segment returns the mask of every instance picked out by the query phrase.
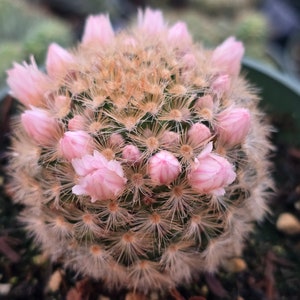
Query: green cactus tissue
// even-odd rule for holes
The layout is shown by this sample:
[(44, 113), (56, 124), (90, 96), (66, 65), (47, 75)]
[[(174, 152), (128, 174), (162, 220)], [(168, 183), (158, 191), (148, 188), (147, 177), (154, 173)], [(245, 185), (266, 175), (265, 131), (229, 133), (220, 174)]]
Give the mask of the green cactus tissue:
[(101, 280), (111, 289), (127, 288), (144, 291), (155, 289), (167, 289), (191, 280), (201, 272), (215, 272), (226, 260), (241, 254), (244, 241), (256, 221), (262, 220), (268, 208), (266, 203), (272, 186), (268, 156), (271, 146), (268, 139), (270, 128), (257, 106), (259, 99), (254, 90), (240, 74), (241, 61), (244, 51), (243, 44), (231, 36), (213, 50), (194, 43), (184, 23), (179, 22), (172, 26), (166, 24), (160, 11), (147, 9), (138, 13), (137, 25), (115, 33), (107, 15), (89, 16), (86, 22), (82, 40), (75, 49), (67, 50), (56, 44), (51, 44), (48, 49), (44, 72), (39, 70), (33, 58), (30, 63), (16, 64), (8, 72), (7, 82), (14, 97), (19, 100), (21, 113), (13, 121), (8, 173), (10, 179), (7, 188), (15, 202), (23, 204), (24, 208), (20, 218), (37, 243), (54, 261), (58, 260), (80, 274)]

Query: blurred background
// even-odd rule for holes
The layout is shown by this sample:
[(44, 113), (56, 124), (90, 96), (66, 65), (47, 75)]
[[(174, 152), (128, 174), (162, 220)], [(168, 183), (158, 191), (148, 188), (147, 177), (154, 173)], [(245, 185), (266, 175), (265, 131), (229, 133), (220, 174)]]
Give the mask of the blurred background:
[(246, 56), (262, 61), (294, 77), (300, 78), (300, 0), (294, 0), (0, 0), (0, 86), (5, 85), (5, 70), (11, 67), (13, 61), (21, 62), (28, 59), (30, 55), (34, 55), (38, 64), (43, 65), (48, 44), (54, 41), (65, 47), (72, 47), (81, 36), (85, 19), (88, 14), (109, 13), (114, 28), (119, 29), (136, 17), (137, 9), (149, 6), (163, 10), (166, 20), (170, 23), (181, 20), (186, 22), (195, 40), (200, 41), (209, 47), (213, 47), (232, 34), (244, 42), (246, 49)]

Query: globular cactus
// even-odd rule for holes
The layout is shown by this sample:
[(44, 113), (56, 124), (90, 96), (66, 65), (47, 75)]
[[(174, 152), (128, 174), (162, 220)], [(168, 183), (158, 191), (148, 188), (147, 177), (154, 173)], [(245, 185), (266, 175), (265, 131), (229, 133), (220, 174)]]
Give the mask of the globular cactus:
[(268, 138), (270, 129), (257, 105), (259, 99), (252, 88), (239, 73), (244, 49), (242, 44), (231, 37), (214, 50), (207, 50), (193, 43), (184, 23), (178, 22), (170, 28), (166, 25), (160, 11), (147, 10), (139, 12), (137, 26), (115, 34), (106, 15), (90, 16), (87, 20), (82, 41), (74, 51), (68, 51), (55, 44), (49, 46), (46, 61), (46, 73), (39, 71), (33, 59), (29, 64), (16, 64), (8, 72), (8, 83), (12, 94), (20, 101), (22, 114), (14, 120), (8, 173), (11, 179), (7, 187), (15, 202), (25, 205), (21, 218), (41, 248), (55, 260), (59, 260), (79, 273), (104, 281), (109, 288), (116, 289), (125, 287), (136, 290), (167, 289), (191, 280), (200, 272), (214, 272), (229, 258), (241, 254), (244, 240), (253, 227), (253, 221), (262, 219), (267, 210), (266, 199), (272, 186), (267, 156), (271, 147)]

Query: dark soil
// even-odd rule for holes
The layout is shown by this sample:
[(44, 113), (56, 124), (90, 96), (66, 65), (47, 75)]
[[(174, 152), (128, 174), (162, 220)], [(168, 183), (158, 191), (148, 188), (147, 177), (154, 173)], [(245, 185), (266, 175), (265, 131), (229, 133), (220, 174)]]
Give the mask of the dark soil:
[[(274, 164), (274, 178), (276, 179), (277, 189), (270, 201), (271, 212), (262, 223), (258, 224), (246, 243), (243, 258), (247, 265), (246, 269), (239, 272), (229, 273), (222, 269), (215, 275), (205, 274), (189, 286), (184, 286), (169, 292), (161, 299), (190, 300), (216, 300), (220, 299), (253, 300), (295, 300), (300, 299), (300, 235), (289, 236), (278, 231), (276, 227), (276, 221), (279, 215), (284, 212), (289, 212), (300, 219), (300, 148), (285, 144), (279, 144), (276, 133), (273, 137), (273, 141), (277, 148), (272, 157)], [(5, 193), (5, 174), (3, 168), (6, 162), (4, 153), (7, 146), (8, 136), (8, 118), (13, 102), (8, 96), (1, 105), (0, 140), (1, 145), (0, 154), (1, 162), (0, 171), (0, 299), (50, 299), (68, 299), (72, 300), (87, 299), (117, 299), (136, 300), (157, 299), (155, 294), (148, 296), (128, 294), (126, 290), (114, 295), (108, 294), (101, 282), (95, 282), (88, 278), (82, 278), (62, 269), (59, 263), (51, 264), (35, 246), (16, 220), (21, 207), (12, 203), (10, 199)], [(51, 292), (48, 287), (50, 279), (54, 282), (57, 277), (57, 287)], [(280, 127), (284, 124), (276, 124), (280, 133)], [(9, 291), (5, 293), (4, 288), (9, 286)]]

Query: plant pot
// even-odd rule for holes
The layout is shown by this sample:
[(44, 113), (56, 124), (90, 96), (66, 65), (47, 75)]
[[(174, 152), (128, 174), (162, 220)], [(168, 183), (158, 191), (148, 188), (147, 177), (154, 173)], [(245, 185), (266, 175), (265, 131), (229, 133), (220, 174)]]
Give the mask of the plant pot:
[(243, 69), (246, 73), (246, 77), (260, 90), (260, 94), (262, 98), (261, 105), (268, 116), (270, 116), (277, 132), (276, 135), (279, 141), (283, 143), (288, 143), (292, 145), (300, 145), (300, 84), (296, 80), (296, 79), (263, 65), (260, 62), (247, 58), (243, 60)]

